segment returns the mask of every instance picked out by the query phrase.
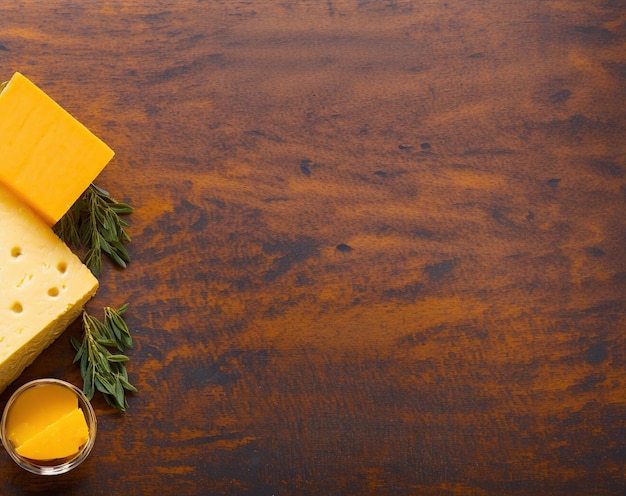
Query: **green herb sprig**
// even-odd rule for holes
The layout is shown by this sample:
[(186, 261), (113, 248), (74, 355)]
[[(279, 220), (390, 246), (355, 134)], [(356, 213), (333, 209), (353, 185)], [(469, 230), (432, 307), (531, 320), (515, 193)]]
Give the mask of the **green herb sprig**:
[(124, 268), (131, 259), (124, 244), (131, 240), (126, 230), (128, 223), (120, 217), (132, 213), (133, 209), (129, 204), (116, 201), (107, 192), (91, 183), (86, 190), (54, 227), (55, 233), (66, 243), (76, 249), (85, 249), (84, 263), (97, 278), (102, 272), (102, 261), (103, 251), (116, 264)]
[[(124, 351), (132, 347), (132, 339), (127, 325), (123, 317), (128, 305), (126, 304), (116, 310), (110, 307), (104, 307), (104, 320), (100, 321), (83, 309), (82, 314), (82, 341), (71, 337), (72, 344), (76, 351), (74, 363), (79, 362), (84, 392), (88, 398), (92, 399), (96, 391), (101, 392), (108, 404), (122, 411), (126, 411), (127, 405), (125, 392), (137, 390), (129, 381), (125, 363), (129, 360)], [(53, 228), (56, 233), (67, 245), (84, 252), (84, 263), (97, 278), (102, 272), (103, 251), (112, 261), (124, 269), (131, 259), (124, 244), (131, 240), (126, 230), (128, 223), (120, 217), (132, 213), (133, 209), (130, 205), (114, 200), (108, 192), (91, 184)]]
[(132, 347), (132, 338), (128, 327), (122, 315), (127, 311), (128, 303), (116, 310), (110, 307), (104, 307), (104, 320), (100, 321), (83, 310), (82, 314), (83, 332), (82, 342), (72, 337), (71, 340), (76, 352), (74, 363), (79, 362), (85, 396), (91, 399), (96, 391), (102, 392), (107, 403), (121, 411), (125, 411), (128, 406), (125, 394), (127, 391), (136, 392), (137, 390), (129, 381), (125, 363), (130, 359), (122, 352)]

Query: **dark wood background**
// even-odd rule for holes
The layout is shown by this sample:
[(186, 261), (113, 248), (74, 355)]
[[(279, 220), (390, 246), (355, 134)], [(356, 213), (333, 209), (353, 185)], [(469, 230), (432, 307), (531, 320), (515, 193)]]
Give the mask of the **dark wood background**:
[[(92, 457), (76, 471), (54, 479), (31, 476), (0, 452), (0, 493), (277, 495), (618, 495), (626, 493), (626, 108), (626, 6), (622, 0), (432, 0), (64, 1), (28, 2), (5, 0), (0, 6), (0, 80), (22, 71), (116, 150), (116, 156), (95, 183), (137, 207), (130, 219), (132, 264), (123, 272), (107, 265), (91, 312), (130, 301), (128, 316), (136, 342), (128, 369), (139, 390), (123, 415), (95, 399), (100, 431)], [(75, 324), (1, 396), (2, 406), (14, 388), (34, 377), (55, 376), (81, 384), (68, 338), (81, 330)]]

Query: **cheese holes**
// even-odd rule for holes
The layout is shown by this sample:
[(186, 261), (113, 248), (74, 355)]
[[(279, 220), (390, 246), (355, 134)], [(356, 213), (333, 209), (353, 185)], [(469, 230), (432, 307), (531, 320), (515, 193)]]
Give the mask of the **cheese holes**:
[(11, 310), (15, 313), (17, 314), (22, 313), (23, 309), (23, 307), (21, 303), (19, 302), (14, 302), (11, 307)]
[(57, 265), (57, 269), (59, 273), (63, 274), (67, 271), (67, 267), (68, 267), (66, 262), (59, 262)]
[(50, 297), (57, 297), (59, 294), (60, 293), (58, 288), (56, 287), (50, 287), (47, 292)]
[(11, 256), (14, 258), (19, 258), (22, 254), (22, 249), (18, 246), (16, 246), (11, 249)]

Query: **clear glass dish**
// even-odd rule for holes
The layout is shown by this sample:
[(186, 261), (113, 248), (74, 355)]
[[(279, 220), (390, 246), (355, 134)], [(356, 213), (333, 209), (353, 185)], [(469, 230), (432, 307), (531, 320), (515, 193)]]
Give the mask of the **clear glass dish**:
[[(0, 424), (0, 435), (3, 446), (14, 461), (22, 468), (32, 473), (40, 475), (59, 475), (70, 471), (83, 462), (89, 455), (95, 442), (97, 427), (96, 415), (90, 402), (81, 390), (72, 384), (58, 379), (45, 378), (28, 382), (15, 391), (6, 404)], [(69, 389), (74, 392), (78, 400), (78, 405), (82, 410), (86, 420), (89, 431), (89, 436), (87, 441), (75, 455), (67, 458), (48, 461), (38, 461), (22, 457), (17, 453), (6, 432), (8, 414), (16, 399), (25, 391), (31, 388), (50, 384), (56, 384)]]

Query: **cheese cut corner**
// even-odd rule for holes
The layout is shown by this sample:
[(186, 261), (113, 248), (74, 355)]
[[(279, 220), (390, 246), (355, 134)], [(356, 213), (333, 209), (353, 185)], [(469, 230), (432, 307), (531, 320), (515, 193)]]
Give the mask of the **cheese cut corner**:
[(0, 183), (0, 268), (0, 392), (18, 377), (28, 365), (64, 331), (80, 314), (84, 306), (95, 293), (98, 287), (98, 282), (91, 272), (40, 217), (7, 188)]
[(11, 78), (0, 94), (0, 180), (33, 209), (50, 226), (55, 224), (80, 196), (114, 156), (113, 150), (32, 82), (17, 71)]

